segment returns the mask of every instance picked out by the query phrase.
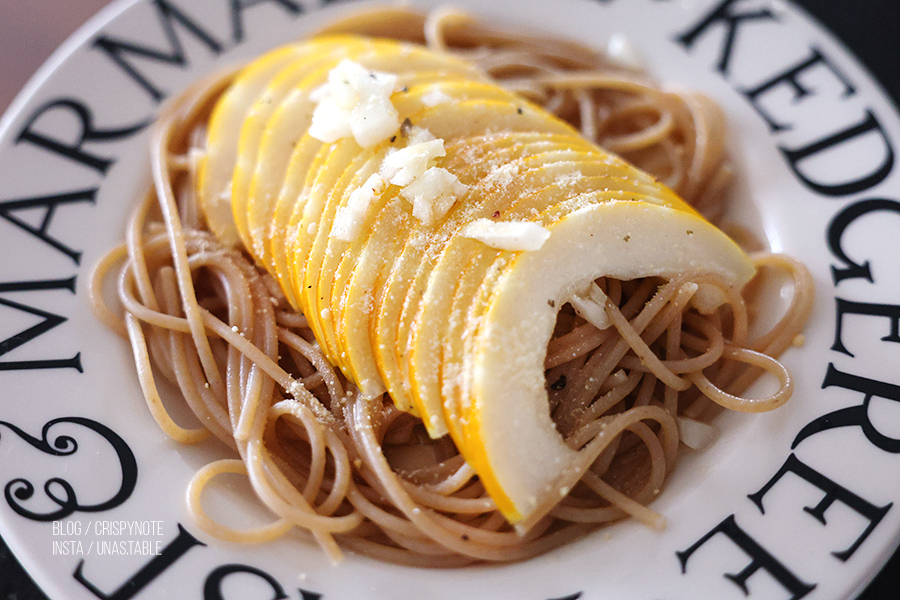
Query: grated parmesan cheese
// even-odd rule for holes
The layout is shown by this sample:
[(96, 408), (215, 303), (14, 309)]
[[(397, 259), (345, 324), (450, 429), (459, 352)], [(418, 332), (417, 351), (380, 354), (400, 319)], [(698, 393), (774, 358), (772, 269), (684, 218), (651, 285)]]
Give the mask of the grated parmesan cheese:
[(435, 89), (422, 97), (422, 103), (427, 107), (433, 107), (443, 103), (452, 101), (451, 97), (439, 89)]
[(401, 187), (410, 185), (413, 181), (422, 176), (429, 167), (434, 159), (446, 155), (442, 139), (434, 139), (432, 136), (432, 140), (414, 143), (404, 148), (396, 150), (386, 156), (379, 170), (383, 178), (393, 184)]
[(485, 179), (486, 183), (491, 186), (491, 189), (503, 189), (508, 187), (514, 183), (518, 178), (520, 174), (520, 167), (518, 163), (513, 162), (493, 166)]
[(445, 169), (440, 167), (430, 167), (408, 185), (401, 190), (399, 194), (413, 205), (412, 214), (426, 225), (432, 225), (446, 214), (458, 198), (467, 192), (468, 187), (460, 182), (456, 176)]
[(560, 187), (571, 187), (575, 185), (583, 178), (583, 174), (578, 171), (561, 175), (560, 175), (555, 179), (554, 184)]
[(391, 137), (400, 127), (399, 115), (390, 98), (397, 85), (397, 75), (370, 71), (355, 62), (345, 59), (329, 71), (327, 82), (312, 91), (310, 98), (317, 103), (309, 130), (310, 136), (328, 144), (351, 135), (361, 147), (369, 147)]
[(388, 185), (378, 173), (371, 175), (363, 185), (352, 191), (346, 204), (340, 208), (335, 216), (332, 230), (329, 236), (346, 241), (352, 241), (360, 232), (365, 215), (372, 201), (381, 196)]
[[(384, 159), (378, 173), (373, 175), (359, 188), (353, 191), (346, 204), (336, 213), (331, 237), (351, 242), (359, 233), (370, 203), (382, 195), (389, 184), (400, 187), (400, 195), (412, 204), (412, 215), (427, 225), (431, 225), (447, 214), (459, 196), (469, 190), (454, 174), (433, 164), (436, 159), (445, 155), (443, 140), (437, 139), (426, 129), (414, 127), (409, 131), (407, 147), (391, 150)], [(345, 59), (329, 72), (327, 83), (312, 91), (311, 98), (316, 103), (309, 134), (316, 139), (328, 143), (351, 136), (363, 147), (374, 145), (393, 135), (401, 126), (398, 113), (390, 98), (398, 82), (395, 75), (368, 71), (360, 65)], [(440, 90), (435, 90), (430, 101), (442, 101)]]
[(523, 250), (528, 251), (540, 249), (550, 236), (550, 231), (537, 223), (525, 221), (516, 221), (496, 222), (490, 219), (481, 218), (464, 226), (461, 236), (477, 240), (495, 249), (518, 251)]

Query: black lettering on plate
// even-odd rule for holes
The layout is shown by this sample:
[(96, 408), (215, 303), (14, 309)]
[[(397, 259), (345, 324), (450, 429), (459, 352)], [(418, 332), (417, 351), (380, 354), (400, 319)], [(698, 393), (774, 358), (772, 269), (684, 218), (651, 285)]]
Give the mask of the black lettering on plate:
[(56, 477), (48, 479), (43, 486), (44, 494), (60, 508), (49, 513), (39, 513), (26, 509), (23, 503), (34, 496), (35, 488), (31, 482), (23, 478), (17, 478), (7, 483), (4, 489), (6, 501), (17, 514), (31, 520), (44, 522), (62, 519), (76, 512), (102, 512), (119, 506), (129, 498), (134, 490), (137, 479), (137, 464), (133, 453), (125, 441), (117, 434), (106, 426), (90, 419), (79, 417), (64, 417), (51, 420), (43, 426), (40, 438), (32, 436), (10, 422), (0, 421), (0, 425), (4, 426), (12, 431), (20, 438), (41, 452), (51, 455), (61, 457), (71, 456), (78, 451), (78, 442), (69, 435), (60, 435), (51, 440), (50, 436), (52, 427), (62, 423), (70, 423), (92, 430), (104, 438), (114, 450), (120, 465), (122, 480), (119, 489), (112, 498), (98, 504), (88, 505), (79, 504), (74, 486), (66, 480)]
[(767, 572), (786, 590), (791, 593), (790, 600), (798, 600), (812, 591), (816, 586), (802, 581), (740, 527), (736, 523), (734, 515), (730, 515), (712, 529), (685, 551), (676, 552), (684, 574), (687, 569), (687, 564), (692, 554), (716, 534), (723, 534), (751, 558), (751, 562), (740, 572), (725, 574), (725, 578), (731, 581), (741, 589), (745, 595), (751, 595), (746, 581), (755, 573), (761, 569)]
[(829, 248), (833, 256), (843, 263), (844, 267), (831, 266), (833, 282), (836, 286), (846, 279), (852, 279), (861, 278), (874, 284), (870, 264), (868, 260), (859, 263), (848, 257), (842, 246), (842, 238), (846, 229), (859, 218), (875, 212), (886, 211), (900, 214), (900, 202), (888, 199), (867, 199), (849, 205), (840, 211), (832, 220), (827, 232), (827, 240)]
[(877, 397), (900, 403), (900, 386), (843, 372), (836, 368), (833, 364), (829, 364), (822, 385), (823, 389), (834, 386), (863, 394), (863, 400), (861, 404), (837, 410), (815, 419), (802, 428), (793, 441), (791, 448), (795, 448), (804, 440), (823, 431), (850, 426), (858, 426), (869, 441), (878, 448), (891, 454), (900, 454), (900, 440), (883, 434), (878, 430), (869, 417), (868, 408), (872, 398)]
[(764, 514), (763, 499), (766, 493), (787, 473), (792, 473), (826, 493), (815, 507), (804, 507), (804, 511), (811, 515), (823, 525), (827, 525), (825, 513), (835, 501), (842, 503), (869, 521), (869, 525), (850, 547), (842, 551), (832, 551), (833, 555), (842, 561), (847, 561), (880, 522), (891, 507), (892, 503), (879, 507), (869, 502), (802, 462), (792, 453), (777, 473), (757, 492), (748, 496)]
[(751, 105), (766, 122), (771, 133), (792, 129), (790, 125), (779, 122), (765, 111), (759, 103), (759, 99), (771, 90), (786, 86), (793, 92), (792, 102), (796, 102), (811, 94), (811, 90), (802, 83), (800, 76), (813, 68), (824, 67), (840, 81), (844, 87), (843, 94), (845, 98), (855, 94), (855, 86), (816, 48), (812, 48), (810, 57), (767, 81), (760, 84), (754, 88), (745, 90), (741, 92), (749, 100)]
[[(80, 264), (81, 252), (73, 249), (49, 233), (49, 229), (57, 210), (61, 206), (86, 202), (91, 204), (95, 203), (97, 188), (92, 188), (79, 191), (10, 200), (0, 201), (0, 217), (37, 238), (70, 258), (76, 265)], [(16, 215), (21, 211), (31, 211), (35, 209), (44, 209), (45, 213), (39, 227), (35, 227)]]
[(264, 2), (273, 2), (279, 5), (283, 8), (292, 16), (297, 16), (303, 12), (302, 6), (293, 0), (231, 0), (232, 31), (234, 43), (239, 43), (243, 41), (244, 33), (242, 14), (245, 9), (255, 6)]
[(164, 548), (160, 554), (156, 555), (130, 578), (110, 594), (104, 593), (84, 576), (85, 559), (80, 561), (73, 575), (74, 579), (80, 583), (98, 598), (102, 600), (129, 600), (137, 595), (148, 585), (165, 570), (170, 567), (188, 551), (195, 546), (206, 546), (185, 530), (179, 522), (178, 527), (179, 535)]
[[(33, 144), (45, 150), (95, 170), (104, 175), (113, 163), (113, 159), (100, 156), (84, 149), (85, 144), (94, 142), (98, 143), (118, 141), (136, 134), (149, 125), (150, 121), (143, 121), (136, 124), (116, 128), (100, 129), (95, 127), (91, 110), (81, 101), (68, 98), (52, 100), (41, 106), (30, 116), (16, 139), (16, 144), (25, 142)], [(72, 115), (81, 131), (74, 140), (67, 140), (62, 132), (51, 133), (40, 129), (39, 124), (44, 116), (52, 113)]]
[[(880, 183), (890, 174), (894, 163), (894, 151), (890, 141), (874, 113), (868, 109), (864, 118), (858, 123), (800, 148), (790, 149), (783, 147), (779, 148), (795, 175), (809, 188), (821, 194), (831, 196), (843, 196), (863, 192)], [(856, 175), (851, 179), (837, 183), (824, 183), (814, 180), (800, 168), (800, 164), (807, 159), (839, 147), (844, 144), (860, 138), (866, 135), (877, 135), (884, 146), (884, 156), (880, 165), (872, 167), (868, 173)]]
[[(66, 321), (64, 317), (0, 297), (1, 305), (40, 317), (44, 320), (29, 328), (0, 342), (0, 357), (38, 337)], [(79, 372), (83, 372), (79, 352), (74, 357), (66, 359), (51, 359), (16, 361), (0, 361), (0, 371), (63, 368), (74, 368)], [(75, 277), (67, 279), (23, 282), (0, 283), (0, 293), (6, 292), (66, 289), (75, 294)]]
[(93, 45), (105, 53), (156, 102), (160, 102), (167, 96), (167, 92), (163, 90), (141, 71), (134, 61), (135, 57), (171, 65), (185, 70), (189, 65), (182, 42), (176, 30), (176, 24), (180, 25), (215, 54), (222, 53), (223, 45), (184, 12), (167, 0), (153, 0), (152, 5), (155, 9), (158, 21), (162, 28), (168, 44), (167, 48), (148, 47), (132, 41), (119, 39), (106, 35), (102, 35), (93, 41)]
[(880, 341), (900, 343), (900, 305), (893, 305), (874, 303), (868, 303), (852, 301), (841, 298), (836, 298), (836, 315), (835, 338), (831, 349), (845, 354), (851, 357), (855, 356), (843, 345), (842, 334), (844, 322), (844, 316), (848, 314), (865, 315), (887, 318), (890, 323), (890, 332), (885, 336)]
[(677, 37), (676, 41), (683, 45), (686, 49), (690, 49), (707, 31), (717, 25), (722, 25), (725, 29), (725, 35), (722, 43), (721, 52), (717, 66), (717, 70), (724, 75), (728, 74), (729, 65), (736, 40), (738, 30), (743, 24), (764, 19), (777, 20), (776, 15), (768, 8), (745, 12), (738, 12), (733, 8), (741, 0), (724, 0), (692, 29)]

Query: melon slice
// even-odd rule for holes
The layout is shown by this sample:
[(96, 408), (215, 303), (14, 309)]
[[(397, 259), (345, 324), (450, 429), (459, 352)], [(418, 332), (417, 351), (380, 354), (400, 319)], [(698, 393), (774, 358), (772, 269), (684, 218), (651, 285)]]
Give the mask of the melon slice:
[[(549, 161), (518, 173), (517, 182), (525, 189), (537, 189), (530, 193), (507, 190), (494, 194), (488, 212), (495, 206), (503, 207), (502, 216), (497, 221), (531, 220), (539, 213), (541, 223), (551, 223), (559, 216), (588, 204), (613, 201), (642, 201), (679, 207), (693, 213), (675, 195), (657, 184), (639, 183), (644, 175), (630, 168), (631, 177), (624, 177), (619, 164), (609, 162), (595, 151), (589, 155), (581, 152), (581, 161), (551, 162), (554, 156), (566, 157), (567, 153), (550, 152), (532, 158)], [(449, 335), (443, 331), (447, 313), (454, 294), (462, 274), (476, 282), (480, 281), (496, 252), (486, 246), (477, 250), (482, 256), (476, 261), (471, 260), (472, 248), (470, 240), (457, 236), (449, 239), (427, 277), (427, 282), (420, 301), (415, 304), (416, 314), (406, 330), (400, 334), (399, 346), (405, 353), (412, 396), (431, 435), (436, 438), (447, 432), (445, 419), (438, 417), (443, 414), (440, 374), (442, 339)], [(648, 187), (657, 193), (654, 197), (645, 195)], [(476, 188), (475, 192), (485, 195), (483, 190)], [(602, 173), (587, 176), (581, 173)], [(539, 181), (552, 182), (541, 186)], [(577, 173), (577, 178), (566, 177)]]
[[(351, 375), (353, 371), (349, 366), (345, 346), (342, 339), (342, 324), (338, 319), (337, 311), (332, 306), (332, 300), (335, 272), (341, 262), (347, 242), (335, 238), (332, 233), (338, 212), (345, 201), (355, 190), (364, 186), (371, 175), (376, 174), (386, 154), (385, 149), (377, 152), (360, 154), (360, 158), (368, 156), (368, 160), (354, 161), (346, 172), (353, 175), (341, 178), (333, 190), (325, 195), (326, 200), (321, 212), (315, 240), (309, 251), (301, 291), (305, 304), (313, 314), (326, 315), (332, 322), (328, 337), (328, 349), (333, 362), (339, 365), (359, 386), (363, 383)], [(375, 198), (371, 203), (379, 205), (379, 199)], [(349, 260), (355, 260), (353, 256), (348, 256)], [(356, 143), (348, 140), (348, 144)], [(366, 392), (370, 389), (367, 384)]]
[(317, 284), (321, 255), (324, 251), (334, 215), (334, 205), (330, 201), (331, 195), (347, 186), (345, 178), (352, 178), (355, 173), (353, 165), (366, 164), (368, 156), (359, 154), (359, 148), (351, 138), (323, 146), (320, 152), (326, 157), (319, 170), (310, 172), (312, 180), (307, 189), (305, 203), (297, 208), (302, 214), (293, 237), (285, 242), (290, 262), (293, 266), (291, 282), (298, 301), (323, 349), (330, 358), (335, 359), (333, 327), (330, 313), (322, 313), (322, 308), (318, 307)]
[[(333, 311), (337, 314), (336, 325), (341, 328), (349, 368), (363, 393), (372, 396), (382, 393), (387, 389), (376, 362), (377, 349), (372, 347), (369, 332), (386, 274), (385, 267), (396, 254), (402, 240), (391, 227), (370, 227), (363, 244), (353, 257), (346, 256), (344, 262), (354, 262), (355, 268), (348, 269), (348, 278), (340, 289), (340, 294), (332, 300)], [(407, 220), (411, 219), (406, 202), (395, 195), (385, 201), (375, 220), (376, 223), (393, 223), (403, 227), (408, 226)], [(407, 396), (397, 395), (394, 404), (408, 411), (414, 410), (413, 404), (408, 403)]]
[[(233, 205), (239, 229), (245, 227), (250, 250), (258, 260), (271, 268), (273, 260), (270, 250), (271, 223), (279, 197), (298, 144), (306, 136), (316, 104), (310, 97), (309, 91), (322, 83), (338, 57), (354, 56), (353, 47), (316, 55), (315, 60), (308, 60), (281, 72), (258, 101), (253, 114), (247, 120), (241, 142), (247, 146), (242, 152), (244, 160), (240, 161), (234, 177), (235, 181)], [(255, 160), (249, 148), (257, 148)], [(356, 47), (357, 52), (365, 47)], [(243, 214), (242, 220), (236, 214)]]
[(280, 70), (260, 93), (244, 121), (241, 131), (232, 187), (232, 208), (236, 226), (248, 250), (259, 260), (263, 259), (265, 247), (261, 239), (267, 228), (259, 223), (272, 213), (269, 207), (282, 183), (293, 145), (308, 129), (315, 105), (309, 97), (310, 91), (323, 82), (334, 64), (344, 58), (354, 56), (369, 48), (370, 44), (351, 38), (326, 38), (313, 47), (300, 45), (307, 49), (306, 55)]
[[(295, 211), (302, 210), (303, 217), (298, 221), (292, 218), (288, 230), (293, 232), (292, 238), (283, 241), (296, 269), (293, 281), (293, 296), (304, 312), (317, 318), (332, 318), (331, 291), (333, 278), (340, 264), (352, 264), (359, 245), (348, 251), (347, 244), (331, 236), (334, 218), (351, 193), (376, 171), (392, 141), (386, 141), (372, 148), (360, 149), (352, 139), (341, 139), (320, 149), (317, 159), (307, 167), (300, 161), (291, 162), (287, 179), (295, 179), (294, 173), (307, 172), (307, 181), (301, 194), (303, 206), (295, 205)], [(423, 108), (423, 97), (434, 91), (434, 80), (439, 79), (441, 89), (469, 102), (507, 101), (510, 96), (508, 92), (478, 81), (460, 80), (452, 73), (426, 71), (422, 74), (423, 86), (417, 77), (409, 76), (403, 90), (394, 94), (396, 108), (401, 117), (416, 120), (431, 108)], [(374, 374), (374, 359), (365, 360), (366, 348), (354, 348), (354, 355), (363, 362), (355, 369), (349, 367), (346, 345), (342, 341), (338, 322), (327, 326), (317, 323), (312, 328), (321, 333), (320, 342), (331, 359), (349, 375), (363, 371)], [(357, 57), (368, 66), (379, 66), (369, 55)], [(404, 140), (407, 132), (397, 132), (396, 141)], [(280, 199), (275, 201), (274, 212), (279, 213)], [(378, 387), (366, 387), (376, 393)], [(280, 212), (278, 219), (284, 219), (284, 212)], [(347, 271), (338, 271), (339, 276)], [(345, 256), (350, 262), (342, 261)], [(366, 381), (376, 381), (367, 377)]]
[[(341, 35), (322, 37), (310, 43), (296, 45), (298, 56), (278, 70), (258, 93), (244, 121), (232, 187), (232, 205), (236, 224), (254, 254), (267, 260), (266, 252), (268, 245), (260, 239), (267, 233), (267, 227), (293, 146), (309, 126), (315, 104), (309, 94), (327, 79), (329, 71), (344, 57), (373, 70), (394, 70), (400, 60), (411, 73), (432, 72), (434, 78), (450, 79), (464, 75), (470, 79), (475, 76), (475, 70), (464, 62), (446, 59), (413, 47), (401, 57), (396, 53), (394, 43)], [(250, 67), (246, 76), (255, 76), (256, 67)], [(406, 83), (400, 78), (398, 85)]]
[[(387, 390), (398, 407), (420, 416), (433, 437), (448, 433), (509, 522), (524, 532), (552, 508), (593, 460), (589, 450), (570, 448), (550, 418), (543, 364), (559, 308), (599, 276), (626, 279), (694, 274), (717, 274), (738, 289), (753, 276), (753, 264), (733, 242), (651, 177), (581, 138), (572, 127), (486, 80), (467, 63), (413, 46), (378, 40), (324, 38), (281, 50), (249, 67), (214, 112), (209, 136), (211, 151), (201, 169), (202, 196), (210, 227), (228, 244), (240, 238), (259, 263), (276, 277), (294, 307), (303, 311), (324, 353), (369, 397)], [(361, 147), (352, 137), (325, 144), (308, 135), (314, 105), (309, 96), (344, 56), (370, 70), (397, 74), (398, 85), (390, 100), (404, 125), (393, 138)], [(468, 186), (464, 196), (432, 223), (417, 219), (395, 185), (378, 195), (357, 214), (358, 236), (333, 235), (353, 194), (377, 172), (391, 149), (404, 144), (413, 125), (444, 141), (445, 155), (433, 161)], [(540, 248), (528, 251), (499, 249), (460, 235), (476, 219), (529, 222), (545, 228), (549, 237)], [(229, 196), (231, 214), (222, 214), (222, 198)], [(291, 64), (299, 55), (309, 58), (301, 64)], [(233, 131), (243, 123), (240, 139)]]
[(207, 148), (199, 168), (197, 189), (198, 197), (208, 225), (219, 240), (228, 245), (237, 245), (240, 241), (233, 219), (231, 200), (232, 178), (235, 165), (238, 159), (238, 142), (242, 125), (254, 102), (271, 79), (282, 69), (304, 55), (309, 50), (293, 45), (280, 48), (267, 54), (247, 68), (243, 69), (217, 103), (208, 123)]
[[(300, 308), (299, 300), (295, 298), (287, 257), (294, 255), (292, 244), (294, 235), (311, 235), (306, 230), (310, 228), (317, 229), (319, 221), (314, 219), (306, 222), (306, 229), (298, 232), (299, 222), (304, 213), (305, 203), (312, 192), (316, 176), (325, 161), (335, 160), (329, 163), (329, 168), (335, 170), (338, 157), (331, 155), (330, 146), (325, 146), (319, 141), (306, 134), (297, 141), (290, 157), (285, 176), (271, 210), (271, 217), (268, 232), (268, 254), (271, 258), (271, 269), (284, 289), (293, 306)], [(429, 93), (434, 89), (435, 81), (445, 85), (448, 80), (458, 76), (444, 71), (436, 72), (430, 71), (419, 75), (416, 80), (418, 85), (425, 86), (419, 94), (403, 94), (401, 99), (405, 102)], [(281, 109), (286, 111), (289, 107), (285, 106)]]
[[(434, 91), (433, 79), (439, 77), (441, 89), (451, 92), (456, 99), (487, 100), (507, 97), (507, 92), (498, 93), (496, 86), (489, 86), (481, 83), (452, 79), (441, 73), (426, 72), (420, 77), (409, 77), (403, 91), (397, 93), (395, 104), (401, 117), (415, 121), (428, 110), (422, 99)], [(328, 260), (322, 263), (321, 270), (326, 279), (320, 279), (319, 288), (327, 287), (330, 295), (332, 291), (339, 293), (345, 289), (345, 280), (354, 270), (356, 259), (364, 242), (365, 236), (359, 236), (349, 241), (335, 235), (329, 235), (326, 250)], [(378, 146), (369, 153), (370, 161), (361, 167), (348, 169), (352, 177), (347, 186), (331, 196), (339, 211), (344, 208), (353, 192), (365, 183), (369, 176), (379, 171), (387, 152), (394, 148), (403, 148), (410, 132), (403, 130), (387, 142)], [(366, 230), (373, 226), (392, 225), (391, 221), (375, 220), (374, 216), (387, 199), (395, 196), (399, 191), (399, 187), (388, 185), (384, 195), (371, 203), (369, 211), (358, 215), (358, 229)], [(402, 235), (402, 229), (397, 229), (394, 235)], [(334, 277), (332, 286), (330, 276)]]
[[(376, 363), (394, 400), (415, 408), (415, 414), (423, 416), (423, 406), (410, 387), (408, 333), (421, 305), (429, 274), (444, 247), (461, 227), (476, 217), (488, 217), (504, 205), (493, 201), (484, 188), (509, 189), (497, 184), (498, 178), (494, 175), (497, 165), (513, 165), (528, 158), (551, 155), (560, 148), (573, 143), (571, 139), (535, 136), (530, 132), (505, 132), (486, 139), (479, 136), (447, 144), (447, 155), (441, 164), (453, 172), (460, 173), (462, 181), (472, 188), (465, 201), (456, 206), (442, 223), (433, 228), (411, 221), (405, 245), (398, 254), (386, 283), (386, 290), (375, 304), (378, 313), (373, 323)], [(426, 425), (433, 436), (438, 437), (447, 431), (439, 420), (429, 418)], [(478, 278), (478, 273), (472, 273), (471, 277)]]
[(753, 265), (731, 239), (694, 213), (650, 202), (610, 202), (595, 203), (567, 214), (550, 226), (551, 236), (540, 250), (518, 253), (498, 277), (478, 314), (469, 316), (469, 323), (481, 324), (471, 331), (470, 355), (463, 357), (457, 385), (463, 402), (451, 407), (451, 416), (459, 426), (458, 445), (508, 520), (524, 531), (558, 502), (561, 491), (570, 489), (582, 473), (564, 467), (585, 462), (564, 442), (550, 418), (544, 375), (544, 359), (559, 308), (578, 290), (602, 275), (626, 280), (649, 276), (672, 277), (685, 273), (715, 273), (740, 289), (754, 274)]
[[(444, 320), (447, 303), (451, 300), (450, 285), (463, 276), (479, 282), (484, 274), (475, 264), (485, 267), (490, 263), (483, 260), (466, 266), (470, 253), (476, 252), (492, 257), (495, 251), (485, 246), (473, 247), (470, 240), (459, 235), (460, 229), (477, 218), (488, 218), (497, 222), (532, 219), (531, 210), (542, 211), (546, 205), (526, 201), (552, 185), (560, 176), (571, 172), (570, 158), (585, 156), (585, 150), (562, 150), (549, 143), (539, 150), (529, 151), (537, 144), (529, 144), (522, 149), (524, 156), (519, 160), (507, 160), (504, 165), (513, 168), (514, 177), (501, 174), (499, 183), (495, 177), (485, 177), (471, 192), (479, 197), (479, 206), (465, 211), (466, 216), (450, 224), (451, 229), (420, 262), (398, 324), (395, 352), (404, 378), (410, 381), (412, 398), (432, 438), (448, 433), (442, 417), (442, 400), (438, 376), (440, 336), (432, 329)], [(568, 197), (564, 194), (552, 195), (543, 194), (542, 198), (558, 201)]]

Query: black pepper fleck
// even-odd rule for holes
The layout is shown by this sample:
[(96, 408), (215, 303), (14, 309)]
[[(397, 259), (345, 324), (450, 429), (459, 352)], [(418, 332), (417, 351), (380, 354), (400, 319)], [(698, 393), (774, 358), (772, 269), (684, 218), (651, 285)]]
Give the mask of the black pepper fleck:
[(555, 301), (551, 299), (547, 301), (548, 306), (552, 307), (550, 308), (555, 308)]
[(567, 380), (565, 375), (561, 375), (550, 387), (552, 389), (557, 391), (565, 388), (567, 384)]

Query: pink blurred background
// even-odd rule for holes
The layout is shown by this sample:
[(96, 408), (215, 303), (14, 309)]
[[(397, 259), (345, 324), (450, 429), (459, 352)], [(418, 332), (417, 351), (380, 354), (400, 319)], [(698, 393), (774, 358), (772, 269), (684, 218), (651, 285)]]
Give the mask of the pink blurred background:
[(17, 94), (40, 66), (65, 39), (107, 4), (111, 0), (0, 0), (0, 115), (4, 112)]

